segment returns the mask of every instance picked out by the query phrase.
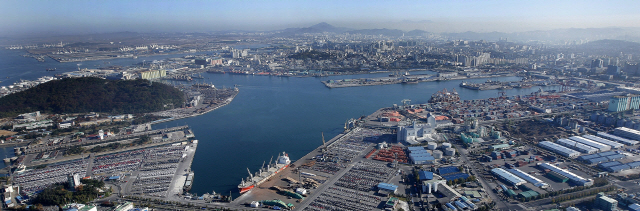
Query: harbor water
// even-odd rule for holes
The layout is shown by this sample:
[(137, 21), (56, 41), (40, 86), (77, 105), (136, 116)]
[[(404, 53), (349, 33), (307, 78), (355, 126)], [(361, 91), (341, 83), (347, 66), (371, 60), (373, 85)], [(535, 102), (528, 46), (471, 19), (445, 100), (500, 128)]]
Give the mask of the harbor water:
[[(214, 191), (224, 194), (232, 193), (234, 197), (238, 195), (237, 186), (241, 179), (248, 176), (247, 168), (254, 172), (266, 161), (284, 151), (294, 161), (322, 144), (321, 131), (329, 139), (343, 131), (344, 123), (348, 119), (370, 114), (380, 108), (400, 104), (403, 99), (410, 99), (413, 104), (427, 102), (432, 94), (444, 88), (457, 90), (462, 100), (497, 97), (502, 90), (509, 96), (529, 94), (540, 89), (536, 87), (519, 89), (481, 91), (459, 88), (460, 80), (433, 82), (424, 82), (416, 84), (399, 84), (328, 89), (320, 81), (350, 78), (388, 77), (389, 73), (381, 73), (361, 75), (332, 76), (319, 78), (311, 77), (306, 78), (244, 75), (215, 74), (204, 73), (205, 79), (197, 79), (198, 83), (211, 83), (220, 88), (238, 86), (240, 92), (229, 105), (203, 115), (154, 125), (154, 129), (186, 124), (190, 126), (199, 141), (198, 150), (193, 161), (192, 169), (195, 173), (194, 184), (190, 192), (200, 194)], [(0, 50), (0, 81), (6, 77), (32, 80), (53, 73), (44, 71), (48, 68), (55, 68), (62, 72), (77, 68), (75, 63), (58, 63), (51, 60), (41, 63), (32, 58), (23, 58), (18, 51)], [(132, 58), (84, 62), (87, 66), (92, 65), (108, 66), (113, 65), (127, 66), (138, 62), (175, 57), (177, 56), (153, 56), (146, 58), (140, 57), (135, 62)], [(497, 77), (490, 80), (509, 81), (519, 81), (519, 77)], [(488, 79), (465, 80), (472, 83), (482, 83)], [(557, 89), (556, 86), (543, 87), (544, 90)], [(433, 72), (423, 71), (410, 74), (428, 74)], [(0, 85), (5, 86), (10, 84), (3, 81)], [(12, 149), (3, 149), (7, 151), (12, 154)], [(15, 58), (20, 61), (7, 61)]]

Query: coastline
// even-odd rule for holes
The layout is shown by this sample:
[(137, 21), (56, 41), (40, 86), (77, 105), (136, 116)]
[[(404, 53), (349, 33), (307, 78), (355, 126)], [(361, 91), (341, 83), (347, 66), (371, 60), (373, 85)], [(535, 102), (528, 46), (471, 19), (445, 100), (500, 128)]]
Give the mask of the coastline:
[[(198, 112), (190, 115), (186, 115), (177, 117), (173, 117), (154, 121), (145, 124), (147, 124), (151, 125), (161, 123), (168, 122), (181, 119), (193, 117), (205, 114), (222, 107), (227, 105), (233, 101), (238, 94), (239, 92), (236, 88), (236, 93), (232, 96), (228, 98), (221, 104), (219, 104), (214, 107), (210, 107), (209, 109), (205, 109), (204, 111)], [(147, 113), (149, 114), (153, 114), (157, 112), (152, 112), (154, 113)], [(167, 111), (162, 111), (165, 112)]]

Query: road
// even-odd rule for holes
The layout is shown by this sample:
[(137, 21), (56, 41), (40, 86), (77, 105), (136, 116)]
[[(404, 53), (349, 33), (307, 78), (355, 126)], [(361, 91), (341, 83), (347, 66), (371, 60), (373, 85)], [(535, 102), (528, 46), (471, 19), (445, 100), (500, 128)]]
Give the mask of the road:
[(521, 210), (521, 207), (513, 204), (508, 204), (505, 202), (498, 196), (484, 179), (478, 172), (478, 170), (476, 170), (476, 166), (471, 164), (471, 163), (467, 157), (467, 150), (462, 146), (456, 143), (455, 145), (459, 152), (460, 156), (464, 163), (467, 163), (471, 170), (473, 174), (480, 183), (485, 191), (496, 204), (495, 210)]

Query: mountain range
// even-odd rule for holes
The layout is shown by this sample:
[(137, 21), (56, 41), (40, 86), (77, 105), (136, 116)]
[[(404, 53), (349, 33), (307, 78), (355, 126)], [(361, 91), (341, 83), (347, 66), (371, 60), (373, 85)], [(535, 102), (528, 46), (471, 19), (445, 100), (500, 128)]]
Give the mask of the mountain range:
[(316, 24), (309, 27), (299, 28), (288, 28), (281, 31), (278, 35), (292, 35), (308, 33), (326, 33), (324, 32), (333, 33), (348, 33), (352, 34), (375, 35), (381, 35), (394, 37), (407, 36), (423, 36), (428, 32), (420, 30), (416, 30), (405, 32), (401, 30), (395, 29), (385, 29), (387, 28), (379, 29), (354, 29), (342, 27), (336, 27), (325, 22), (321, 22), (323, 23)]
[[(474, 32), (470, 31), (457, 33), (442, 33), (438, 35), (451, 39), (486, 40), (495, 41), (502, 39), (506, 39), (510, 41), (544, 41), (557, 42), (586, 41), (608, 39), (635, 41), (640, 41), (640, 28), (617, 28), (574, 28), (532, 31), (508, 33), (500, 32)], [(336, 27), (324, 22), (307, 27), (301, 28), (289, 28), (279, 31), (278, 35), (282, 36), (309, 33), (344, 33), (370, 35), (381, 35), (393, 37), (408, 36), (425, 36), (435, 34), (421, 30), (404, 31), (396, 29), (354, 29), (342, 27)]]

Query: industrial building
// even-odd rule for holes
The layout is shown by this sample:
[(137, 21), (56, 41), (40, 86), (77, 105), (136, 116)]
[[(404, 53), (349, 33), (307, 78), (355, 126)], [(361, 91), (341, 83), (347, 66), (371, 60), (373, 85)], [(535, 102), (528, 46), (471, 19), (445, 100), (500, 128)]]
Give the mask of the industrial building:
[(395, 194), (397, 190), (398, 186), (396, 185), (385, 183), (380, 183), (377, 185), (378, 191), (378, 192), (386, 195), (387, 194), (393, 193)]
[(491, 170), (491, 172), (500, 178), (510, 183), (515, 186), (517, 186), (526, 183), (526, 181), (505, 170), (501, 168), (495, 168)]
[(573, 150), (555, 143), (547, 141), (543, 141), (538, 144), (538, 145), (543, 148), (554, 152), (559, 154), (563, 156), (572, 158), (576, 157), (580, 155), (580, 152)]
[(597, 153), (598, 151), (598, 149), (592, 147), (587, 145), (583, 144), (567, 139), (560, 139), (556, 141), (556, 143), (576, 150), (582, 153), (590, 154)]
[(467, 197), (463, 196), (462, 197), (461, 195), (460, 200), (469, 206), (472, 210), (476, 210), (478, 208), (477, 205), (476, 205), (470, 201)]
[(593, 141), (582, 137), (576, 136), (571, 136), (573, 137), (569, 137), (569, 139), (577, 142), (583, 144), (596, 148), (601, 152), (607, 151), (611, 150), (611, 146), (610, 146)]
[(610, 211), (617, 210), (617, 200), (611, 198), (606, 196), (603, 192), (599, 193), (598, 194), (595, 201), (596, 208), (597, 207), (606, 211)]
[(590, 164), (596, 164), (605, 162), (618, 160), (624, 158), (625, 156), (617, 152), (611, 151), (607, 152), (604, 152), (590, 155), (580, 156), (578, 159), (582, 160), (587, 163)]
[(423, 193), (426, 193), (437, 192), (438, 188), (438, 185), (445, 184), (446, 184), (446, 180), (425, 180), (427, 181), (422, 181), (422, 187)]
[(627, 145), (631, 146), (635, 145), (639, 143), (638, 141), (628, 139), (618, 136), (603, 132), (598, 132), (597, 135), (603, 138), (605, 138), (611, 140)]
[(537, 187), (542, 188), (547, 188), (550, 186), (546, 183), (545, 183), (541, 180), (521, 170), (516, 168), (512, 168), (514, 169), (507, 169), (507, 171), (523, 179)]
[(622, 163), (618, 161), (613, 161), (611, 162), (601, 163), (597, 166), (609, 172), (615, 173), (630, 169), (634, 169), (640, 167), (640, 161), (638, 161), (627, 163)]
[(613, 134), (619, 136), (633, 140), (640, 140), (640, 131), (624, 127), (619, 127), (614, 130)]
[(434, 175), (433, 176), (433, 172), (425, 171), (419, 171), (419, 178), (421, 181), (432, 180)]
[(432, 114), (429, 114), (427, 118), (427, 124), (416, 124), (416, 121), (413, 121), (413, 124), (409, 126), (399, 126), (397, 134), (397, 140), (406, 142), (410, 144), (417, 144), (423, 141), (436, 141), (431, 137), (437, 134), (435, 130), (437, 124), (435, 118)]
[(154, 79), (164, 77), (166, 76), (166, 70), (147, 70), (149, 71), (144, 71), (140, 73), (140, 78), (143, 79)]
[(583, 137), (593, 141), (595, 141), (602, 144), (608, 145), (615, 149), (618, 149), (624, 147), (624, 144), (623, 144), (605, 139), (596, 136), (590, 135), (585, 135), (581, 137)]
[(543, 163), (538, 165), (544, 169), (548, 169), (558, 174), (568, 178), (569, 180), (575, 184), (582, 186), (592, 186), (594, 181), (590, 179), (586, 179), (568, 171), (560, 168), (548, 163)]

